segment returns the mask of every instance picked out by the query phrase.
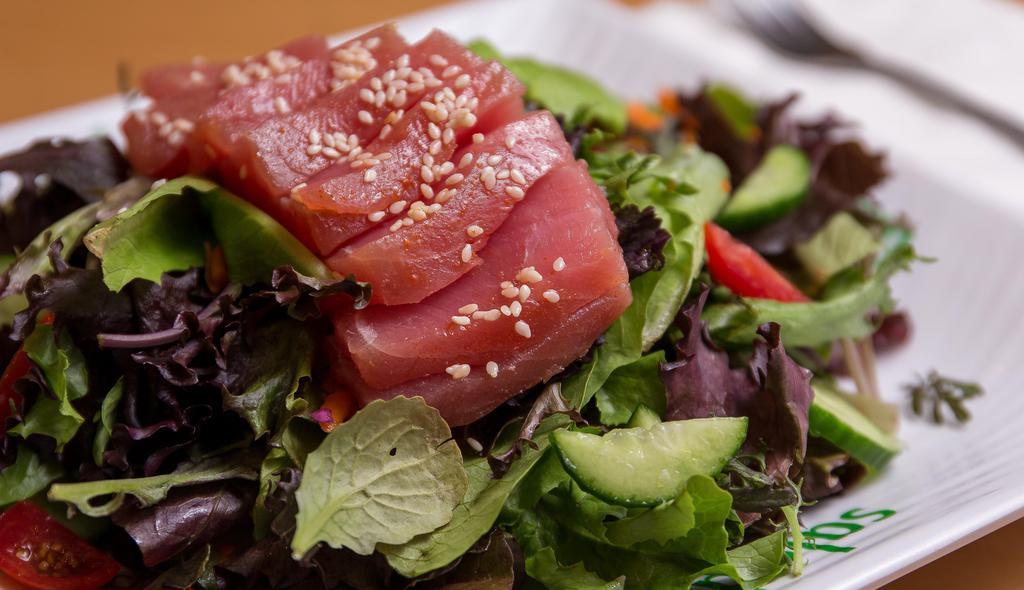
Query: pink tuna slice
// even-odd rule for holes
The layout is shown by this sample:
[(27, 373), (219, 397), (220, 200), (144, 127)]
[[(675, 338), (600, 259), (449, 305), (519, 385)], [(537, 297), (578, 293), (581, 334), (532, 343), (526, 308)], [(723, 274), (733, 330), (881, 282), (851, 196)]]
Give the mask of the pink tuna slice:
[[(460, 67), (470, 67), (476, 64), (467, 62), (464, 48), (444, 33), (435, 31), (409, 48), (397, 35), (377, 35), (385, 41), (375, 49), (378, 65), (355, 82), (318, 99), (300, 111), (271, 118), (241, 137), (239, 143), (240, 160), (250, 171), (246, 194), (256, 193), (277, 196), (287, 194), (291, 188), (309, 179), (346, 155), (355, 146), (366, 147), (370, 140), (377, 138), (386, 124), (393, 124), (427, 92), (432, 92), (440, 84), (444, 70), (430, 63), (430, 55), (443, 55), (449, 63), (464, 62)], [(360, 120), (361, 112), (365, 112), (370, 122)]]
[(419, 180), (432, 186), (433, 201), (421, 199), (414, 202), (404, 215), (417, 222), (393, 231), (381, 224), (339, 250), (325, 262), (340, 274), (351, 274), (373, 285), (373, 303), (394, 305), (418, 302), (450, 284), (482, 262), (479, 254), (489, 256), (484, 249), (491, 234), (496, 231), (534, 183), (550, 170), (573, 160), (573, 155), (556, 120), (546, 111), (536, 111), (489, 134), (484, 142), (470, 144), (451, 159), (457, 165), (446, 175), (436, 166), (422, 168)]
[[(539, 180), (490, 240), (484, 262), (448, 287), (417, 304), (398, 306), (372, 306), (361, 311), (340, 311), (335, 314), (335, 336), (341, 340), (367, 387), (384, 391), (417, 379), (444, 374), (447, 368), (464, 363), (481, 371), (490, 360), (501, 365), (516, 360), (523, 349), (552, 337), (561, 338), (563, 320), (629, 282), (606, 197), (588, 176), (585, 166), (570, 161)], [(577, 342), (571, 329), (561, 347), (574, 352), (589, 345), (606, 323), (584, 341)]]
[[(383, 221), (370, 216), (382, 210), (384, 223), (388, 221), (390, 207), (401, 201), (409, 203), (418, 199), (421, 194), (419, 172), (422, 165), (442, 164), (450, 160), (460, 143), (465, 143), (473, 132), (485, 130), (491, 125), (499, 126), (520, 113), (522, 87), (510, 72), (498, 63), (489, 63), (465, 72), (470, 76), (468, 85), (458, 90), (446, 86), (424, 99), (397, 121), (388, 135), (367, 145), (358, 158), (332, 166), (309, 181), (308, 185), (292, 191), (292, 197), (312, 212), (321, 214), (310, 219), (315, 250), (327, 255), (344, 243)], [(440, 129), (452, 128), (451, 135), (441, 131), (438, 140), (431, 135), (431, 123)], [(465, 96), (465, 106), (455, 107), (462, 101)]]
[(237, 136), (275, 115), (301, 108), (317, 97), (328, 91), (332, 77), (329, 61), (330, 56), (326, 40), (321, 37), (307, 37), (290, 43), (259, 58), (230, 66), (222, 74), (223, 86), (217, 99), (198, 119), (194, 138), (190, 145), (190, 172), (202, 173), (211, 169), (232, 152)]
[[(416, 305), (375, 306), (359, 311), (335, 311), (335, 346), (341, 351), (335, 369), (351, 386), (362, 403), (398, 395), (423, 395), (452, 425), (467, 424), (522, 390), (548, 378), (582, 354), (631, 302), (628, 280), (606, 198), (581, 164), (567, 163), (539, 180), (491, 239), (485, 262), (450, 286)], [(532, 292), (523, 300), (502, 293), (504, 281), (513, 282), (513, 289), (525, 284)], [(514, 315), (517, 302), (522, 307), (518, 318), (498, 312), (496, 321), (484, 317), (508, 305)], [(498, 376), (491, 378), (486, 365), (496, 363)], [(531, 265), (540, 277), (530, 275), (521, 271)], [(516, 329), (517, 321), (529, 326), (529, 337), (522, 328)], [(559, 257), (565, 263), (562, 271), (554, 271)], [(468, 376), (459, 375), (463, 363), (469, 367)], [(477, 304), (475, 313), (465, 306)]]
[[(140, 76), (141, 90), (153, 100), (153, 105), (126, 118), (122, 127), (128, 142), (127, 156), (137, 171), (152, 177), (170, 177), (179, 176), (191, 170), (202, 170), (208, 167), (209, 156), (198, 140), (203, 134), (197, 132), (202, 116), (224, 98), (226, 66), (221, 65), (178, 65), (153, 67)], [(275, 51), (302, 59), (312, 57), (326, 51), (324, 39), (315, 37), (297, 40)], [(168, 126), (165, 119), (178, 124)], [(245, 64), (232, 66), (241, 70)], [(260, 62), (248, 62), (252, 64), (265, 65)]]
[(412, 397), (422, 396), (428, 405), (435, 407), (452, 427), (471, 423), (485, 415), (513, 396), (558, 374), (564, 367), (585, 354), (592, 344), (627, 308), (632, 298), (628, 284), (622, 284), (567, 316), (558, 319), (544, 337), (535, 336), (529, 341), (516, 347), (513, 354), (500, 363), (496, 362), (496, 372), (494, 378), (488, 373), (486, 364), (472, 366), (468, 375), (457, 380), (447, 373), (416, 379), (385, 389), (373, 389), (364, 382), (350, 357), (342, 353), (332, 359), (333, 376), (357, 396), (363, 406), (376, 399), (388, 399), (398, 396)]

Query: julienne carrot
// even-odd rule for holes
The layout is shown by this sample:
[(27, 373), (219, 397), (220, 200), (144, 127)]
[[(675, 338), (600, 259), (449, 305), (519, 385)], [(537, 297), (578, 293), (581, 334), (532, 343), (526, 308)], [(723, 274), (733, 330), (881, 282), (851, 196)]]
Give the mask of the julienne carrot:
[(637, 101), (629, 102), (627, 109), (629, 121), (632, 126), (642, 131), (653, 132), (660, 130), (664, 125), (665, 120), (663, 115), (655, 112), (648, 107), (644, 103)]

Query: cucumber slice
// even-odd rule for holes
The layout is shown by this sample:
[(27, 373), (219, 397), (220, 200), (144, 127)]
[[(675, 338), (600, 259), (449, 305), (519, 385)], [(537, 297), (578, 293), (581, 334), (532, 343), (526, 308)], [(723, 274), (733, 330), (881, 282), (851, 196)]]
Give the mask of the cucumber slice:
[(747, 418), (709, 418), (660, 423), (646, 428), (627, 428), (614, 430), (602, 436), (576, 431), (561, 430), (553, 433), (551, 440), (566, 470), (583, 489), (605, 501), (624, 506), (652, 506), (676, 499), (683, 491), (691, 475), (715, 475), (733, 457), (746, 438)]
[(639, 404), (625, 426), (629, 428), (644, 428), (653, 426), (662, 423), (661, 416), (654, 410), (644, 404)]
[(809, 431), (813, 435), (827, 440), (870, 468), (878, 470), (883, 468), (893, 457), (901, 451), (901, 444), (899, 440), (883, 431), (845, 399), (842, 394), (821, 383), (814, 383), (815, 396), (809, 412)]
[(758, 166), (737, 189), (717, 220), (720, 225), (731, 231), (748, 231), (777, 220), (798, 206), (806, 196), (810, 181), (810, 163), (803, 150), (787, 145), (780, 145), (771, 149)]

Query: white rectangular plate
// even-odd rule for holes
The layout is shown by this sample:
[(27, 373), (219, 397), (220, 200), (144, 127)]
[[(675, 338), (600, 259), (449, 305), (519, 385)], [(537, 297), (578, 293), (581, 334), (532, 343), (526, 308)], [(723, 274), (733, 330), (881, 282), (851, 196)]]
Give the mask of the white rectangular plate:
[[(971, 407), (975, 417), (966, 428), (939, 429), (907, 421), (901, 433), (907, 448), (882, 475), (841, 496), (807, 510), (805, 534), (816, 538), (816, 547), (806, 551), (810, 563), (802, 577), (777, 580), (770, 588), (838, 590), (875, 587), (1024, 514), (1024, 412), (1024, 373), (1019, 366), (1024, 356), (1024, 276), (1015, 257), (1024, 251), (1024, 214), (1022, 210), (951, 188), (951, 183), (940, 181), (949, 172), (929, 168), (897, 155), (890, 164), (894, 175), (877, 196), (889, 209), (906, 211), (918, 227), (920, 252), (938, 258), (937, 264), (918, 265), (912, 274), (897, 279), (896, 290), (902, 307), (911, 311), (915, 329), (911, 345), (880, 361), (880, 380), (888, 398), (903, 401), (900, 385), (929, 369), (982, 382), (987, 395)], [(640, 25), (634, 13), (604, 2), (531, 0), (527, 2), (497, 1), (462, 4), (401, 19), (402, 30), (412, 38), (438, 26), (464, 39), (486, 37), (508, 54), (534, 56), (587, 72), (626, 97), (650, 97), (660, 87), (679, 85), (692, 87), (703, 80), (721, 78), (743, 84), (728, 61), (716, 63), (705, 54), (682, 53)], [(99, 132), (116, 133), (116, 125), (124, 110), (120, 100), (113, 97), (0, 126), (0, 152), (18, 148), (35, 138), (56, 135), (81, 136)], [(779, 78), (773, 94), (782, 95), (789, 89), (786, 78)], [(862, 130), (869, 139), (880, 136), (869, 127)], [(815, 107), (813, 95), (803, 101)]]

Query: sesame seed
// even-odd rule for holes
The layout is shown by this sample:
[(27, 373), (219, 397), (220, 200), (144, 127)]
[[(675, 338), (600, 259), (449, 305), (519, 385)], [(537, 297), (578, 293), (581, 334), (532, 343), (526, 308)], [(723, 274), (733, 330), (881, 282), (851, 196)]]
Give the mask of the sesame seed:
[(446, 161), (440, 166), (439, 170), (442, 175), (446, 175), (451, 173), (454, 169), (454, 165), (451, 161)]
[(379, 139), (385, 139), (390, 133), (392, 129), (392, 124), (385, 124), (381, 129), (379, 135)]
[(501, 295), (509, 299), (512, 299), (517, 297), (519, 293), (519, 289), (514, 286), (509, 286), (502, 289)]
[(506, 186), (505, 189), (506, 194), (518, 200), (523, 199), (525, 195), (524, 191), (520, 187), (514, 186)]
[(363, 180), (367, 183), (371, 183), (376, 180), (377, 176), (376, 169), (370, 168), (365, 171)]
[(445, 144), (449, 144), (453, 142), (455, 138), (454, 130), (450, 128), (446, 128), (443, 133), (442, 136), (443, 141)]
[(322, 154), (330, 158), (335, 159), (339, 158), (342, 155), (334, 148), (330, 147), (326, 147), (322, 149)]
[(481, 443), (472, 437), (466, 437), (466, 443), (474, 452), (479, 453), (483, 452), (483, 447)]
[(532, 266), (522, 268), (516, 276), (516, 280), (525, 283), (534, 283), (542, 281), (544, 277)]
[(478, 310), (479, 306), (474, 303), (470, 303), (472, 304), (467, 304), (459, 308), (458, 311), (460, 314), (467, 315), (472, 314)]
[(375, 223), (380, 222), (385, 216), (385, 211), (377, 211), (368, 215), (368, 221)]
[(434, 192), (430, 185), (425, 183), (420, 184), (420, 192), (424, 198), (429, 199), (434, 199)]
[(552, 267), (555, 272), (560, 272), (565, 269), (566, 265), (565, 261), (562, 257), (558, 257), (553, 263)]
[(423, 165), (431, 166), (435, 163), (434, 162), (433, 156), (428, 153), (429, 154), (424, 154), (421, 159), (421, 161)]
[(496, 378), (498, 374), (499, 368), (498, 364), (494, 361), (490, 361), (486, 363), (486, 371), (488, 375), (492, 378)]
[(514, 286), (514, 284), (510, 281), (503, 281), (499, 284), (502, 289)]
[(470, 365), (466, 364), (455, 364), (446, 368), (446, 372), (454, 379), (460, 379), (469, 375), (471, 371)]
[(307, 187), (307, 183), (303, 182), (292, 187), (291, 192), (293, 193), (298, 192), (302, 190)]
[(367, 103), (372, 104), (374, 103), (375, 97), (374, 92), (368, 88), (362, 88), (359, 93), (360, 99)]
[(532, 334), (529, 324), (519, 319), (515, 324), (514, 328), (516, 333), (525, 338), (530, 338)]
[(373, 117), (368, 111), (362, 110), (358, 112), (358, 117), (361, 122), (365, 124), (373, 124)]
[(468, 263), (472, 259), (473, 253), (471, 244), (466, 244), (461, 251), (461, 259), (464, 263)]
[(484, 141), (484, 135), (481, 133), (474, 133), (472, 137), (473, 144), (474, 143), (480, 143)]
[(443, 78), (447, 78), (455, 75), (461, 72), (461, 68), (457, 65), (450, 65), (443, 70), (442, 75)]
[(512, 136), (507, 136), (505, 140), (505, 144), (506, 146), (509, 150), (513, 149), (516, 143), (516, 138)]
[(442, 205), (436, 202), (427, 207), (427, 210), (431, 213), (435, 213), (441, 209)]
[(445, 181), (446, 186), (454, 186), (460, 183), (464, 180), (464, 175), (460, 173), (457, 173), (447, 177)]
[[(337, 137), (333, 134), (329, 133), (323, 136), (323, 144), (334, 149), (337, 145)], [(319, 141), (314, 143), (320, 143)]]
[(519, 292), (518, 297), (520, 301), (524, 302), (530, 297), (531, 293), (531, 288), (527, 285), (521, 285), (519, 288)]
[(392, 203), (388, 208), (388, 209), (392, 214), (396, 214), (400, 213), (405, 209), (407, 205), (407, 201), (403, 200), (399, 200)]
[(439, 139), (441, 136), (441, 131), (439, 127), (434, 123), (432, 122), (428, 124), (428, 135), (433, 139)]
[(471, 322), (470, 318), (464, 315), (456, 315), (451, 317), (451, 322), (457, 325), (461, 326), (465, 326), (470, 324)]
[(461, 169), (467, 167), (471, 165), (473, 161), (473, 153), (466, 153), (460, 160), (458, 167)]
[(433, 173), (430, 167), (423, 164), (420, 169), (420, 175), (422, 180), (427, 183), (430, 183), (434, 181)]
[(443, 56), (436, 54), (432, 54), (429, 58), (429, 63), (435, 66), (440, 67), (444, 67), (448, 65), (448, 61)]
[(490, 166), (486, 166), (482, 171), (480, 177), (486, 189), (490, 190), (494, 188), (496, 181), (496, 177), (494, 169)]
[(513, 317), (517, 317), (518, 318), (521, 314), (523, 308), (521, 302), (517, 300), (512, 302), (509, 306)]
[(502, 160), (502, 156), (496, 154), (488, 157), (487, 162), (489, 165), (494, 166), (498, 165)]
[(513, 181), (514, 182), (521, 185), (525, 185), (526, 181), (525, 177), (519, 169), (512, 169), (510, 172), (510, 176)]
[(306, 152), (309, 156), (314, 156), (319, 154), (323, 148), (323, 146), (319, 144), (312, 144), (307, 147)]
[(508, 305), (502, 305), (500, 308), (500, 313), (505, 316), (511, 316), (511, 310)]
[(414, 224), (414, 220), (408, 217), (401, 220), (401, 225), (405, 227), (406, 227), (410, 226)]
[(542, 297), (552, 303), (557, 303), (561, 298), (558, 293), (558, 292), (553, 289), (549, 289), (543, 293)]
[(454, 86), (459, 89), (465, 88), (470, 82), (470, 78), (469, 74), (462, 74), (457, 77), (454, 83)]
[(510, 171), (507, 169), (502, 169), (497, 172), (496, 178), (500, 180), (508, 179), (510, 175)]
[(192, 71), (190, 74), (190, 80), (194, 83), (201, 83), (205, 81), (205, 76), (202, 72), (198, 71)]
[(389, 227), (389, 231), (394, 232), (398, 231), (403, 225), (402, 220), (397, 220)]
[(319, 144), (321, 141), (321, 133), (315, 129), (310, 129), (308, 136), (309, 142), (312, 144)]
[[(422, 221), (427, 218), (427, 214), (425, 209), (421, 208), (412, 209), (407, 213), (408, 217), (416, 221)], [(417, 203), (421, 203), (419, 200)]]
[(439, 154), (442, 148), (442, 144), (440, 140), (436, 140), (431, 143), (428, 151), (431, 155), (435, 155)]
[(476, 225), (470, 225), (466, 230), (467, 235), (472, 238), (478, 237), (483, 234), (484, 230), (480, 226)]
[(435, 202), (432, 207), (436, 206), (439, 210), (441, 205), (447, 202), (455, 193), (454, 189), (448, 188), (444, 188), (437, 193), (434, 198)]

